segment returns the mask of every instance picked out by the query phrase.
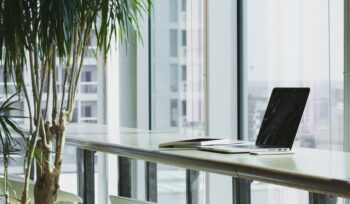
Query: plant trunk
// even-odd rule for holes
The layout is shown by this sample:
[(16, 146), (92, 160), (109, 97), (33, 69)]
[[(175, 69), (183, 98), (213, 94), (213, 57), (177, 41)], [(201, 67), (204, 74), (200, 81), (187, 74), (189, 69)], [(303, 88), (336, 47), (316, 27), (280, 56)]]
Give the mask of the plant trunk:
[[(41, 168), (40, 172), (37, 176), (34, 191), (35, 204), (52, 204), (56, 201), (59, 188), (59, 181), (61, 170), (62, 159), (65, 140), (65, 134), (66, 124), (62, 124), (59, 126), (55, 126), (58, 128), (52, 131), (56, 138), (56, 150), (54, 154), (54, 164), (51, 163), (51, 158), (52, 154), (51, 150), (46, 149), (41, 145), (39, 145), (43, 148), (42, 155), (42, 160), (39, 166)], [(47, 139), (51, 144), (51, 136)]]
[(52, 173), (49, 173), (48, 175), (44, 173), (41, 178), (38, 178), (35, 184), (34, 194), (35, 200), (35, 204), (52, 204), (56, 201), (58, 192), (59, 186), (56, 182), (57, 180), (57, 176)]

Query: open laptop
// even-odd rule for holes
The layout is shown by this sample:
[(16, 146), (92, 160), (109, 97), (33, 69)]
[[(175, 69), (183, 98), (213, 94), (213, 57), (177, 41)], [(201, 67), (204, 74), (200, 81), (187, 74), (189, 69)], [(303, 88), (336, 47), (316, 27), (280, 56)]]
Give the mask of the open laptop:
[(255, 145), (253, 144), (240, 144), (229, 146), (203, 146), (198, 148), (202, 150), (227, 153), (246, 153), (254, 151), (266, 150), (287, 151), (292, 148), (294, 141), (302, 116), (308, 97), (311, 88), (274, 88), (270, 97), (258, 135)]

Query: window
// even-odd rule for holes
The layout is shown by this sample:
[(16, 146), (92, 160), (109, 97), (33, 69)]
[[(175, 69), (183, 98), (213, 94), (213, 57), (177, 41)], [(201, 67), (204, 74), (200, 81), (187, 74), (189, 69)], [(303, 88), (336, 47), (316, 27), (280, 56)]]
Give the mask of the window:
[(178, 19), (178, 6), (177, 4), (178, 0), (170, 0), (169, 6), (170, 22), (175, 23), (177, 23)]
[(97, 85), (98, 84), (81, 84), (81, 88), (80, 91), (81, 93), (90, 94), (94, 94), (98, 92)]
[(182, 116), (186, 116), (187, 112), (187, 104), (186, 100), (183, 100), (182, 103)]
[[(204, 30), (204, 1), (198, 0), (178, 0), (176, 3), (172, 0), (156, 0), (152, 2), (154, 8), (151, 18), (151, 56), (150, 60), (152, 65), (150, 74), (151, 88), (151, 126), (152, 130), (160, 130), (168, 132), (173, 132), (193, 134), (197, 136), (204, 135), (204, 109), (205, 99), (204, 95), (205, 89), (197, 89), (198, 83), (203, 88), (205, 84), (204, 73), (204, 37), (196, 35)], [(186, 183), (185, 178), (186, 170), (163, 165), (158, 165), (158, 203), (176, 204), (186, 202)], [(170, 7), (170, 23), (164, 11), (168, 11)], [(197, 101), (201, 101), (201, 107), (197, 106)], [(201, 189), (205, 189), (202, 185)]]
[(81, 82), (97, 82), (98, 68), (96, 65), (85, 65), (83, 70), (82, 73), (81, 78)]
[[(99, 64), (95, 58), (96, 38), (94, 37), (95, 33), (93, 31), (88, 42), (90, 46), (86, 52), (83, 68), (81, 75), (81, 80), (80, 87), (76, 96), (76, 100), (71, 123), (68, 127), (68, 131), (74, 135), (81, 128), (87, 128), (91, 127), (97, 130), (99, 126), (105, 122), (105, 106), (104, 106), (106, 98), (106, 92), (105, 85), (106, 87), (105, 73), (106, 69)], [(77, 148), (73, 146), (67, 145), (65, 147), (65, 152), (63, 160), (62, 171), (60, 182), (60, 189), (70, 192), (77, 193), (78, 189), (77, 188)], [(61, 85), (59, 90), (62, 91), (62, 86), (64, 79), (64, 69), (58, 66), (57, 71), (61, 70), (63, 74), (59, 76), (57, 80), (59, 81)], [(94, 128), (89, 124), (94, 123)], [(95, 183), (98, 183), (97, 178)], [(98, 171), (96, 171), (97, 175)]]
[(174, 29), (170, 29), (170, 57), (177, 57), (178, 55), (178, 31)]
[(184, 48), (187, 44), (187, 41), (186, 30), (182, 30), (181, 34), (182, 32), (182, 45)]
[(243, 104), (248, 104), (244, 109), (245, 123), (244, 127), (247, 139), (255, 140), (269, 98), (273, 87), (310, 87), (311, 91), (303, 116), (303, 120), (299, 128), (295, 146), (325, 148), (342, 149), (343, 126), (338, 124), (343, 124), (343, 55), (342, 50), (343, 42), (343, 6), (342, 1), (332, 1), (329, 9), (327, 2), (314, 1), (290, 0), (282, 2), (271, 0), (258, 1), (248, 0), (245, 5), (244, 42), (244, 68), (244, 100)]
[(171, 127), (177, 127), (178, 125), (178, 104), (177, 99), (171, 99), (170, 102), (170, 123)]
[(73, 111), (72, 122), (73, 123), (79, 122), (78, 121), (78, 108), (75, 107)]
[(97, 103), (94, 101), (82, 101), (81, 104), (81, 117), (85, 119), (86, 120), (90, 118), (94, 118), (97, 117)]
[[(255, 142), (271, 92), (274, 87), (310, 87), (311, 90), (295, 142), (293, 147), (303, 147), (342, 150), (343, 142), (344, 93), (343, 86), (343, 46), (344, 42), (343, 29), (343, 1), (293, 0), (280, 1), (272, 0), (257, 1), (253, 0), (243, 1), (242, 20), (243, 24), (242, 41), (242, 77), (243, 81), (242, 88), (243, 97), (241, 101), (242, 106), (244, 138)], [(294, 203), (308, 203), (308, 192), (255, 182), (252, 186), (252, 203), (283, 203), (287, 200)]]
[(84, 71), (82, 75), (82, 81), (86, 82), (90, 82), (91, 80), (91, 72), (89, 71)]
[(171, 64), (170, 67), (170, 77), (169, 75), (170, 81), (170, 90), (173, 92), (177, 92), (178, 90), (178, 68), (177, 64)]
[(186, 81), (187, 79), (187, 69), (186, 65), (182, 65), (182, 81)]
[(84, 94), (95, 94), (95, 96), (98, 92), (98, 76), (99, 72), (97, 66), (91, 65), (86, 65), (85, 64), (84, 69), (82, 72), (81, 79), (81, 83), (80, 85), (81, 87), (79, 91)]
[[(151, 40), (151, 59), (152, 65), (151, 69), (152, 97), (152, 111), (151, 115), (152, 121), (152, 129), (157, 130), (169, 130), (186, 131), (193, 128), (197, 129), (197, 133), (204, 134), (204, 109), (205, 99), (204, 95), (205, 91), (204, 66), (204, 45), (204, 37), (197, 34), (203, 34), (204, 22), (203, 12), (198, 10), (204, 10), (204, 2), (197, 0), (192, 0), (187, 2), (190, 6), (185, 14), (192, 21), (180, 22), (175, 26), (169, 23), (166, 19), (164, 21), (162, 10), (166, 9), (171, 4), (171, 1), (154, 1), (154, 11), (151, 20), (152, 25)], [(186, 101), (186, 119), (182, 118), (175, 127), (175, 113), (174, 108), (178, 109), (183, 106), (178, 104), (182, 101)], [(169, 41), (162, 41), (158, 38), (168, 31), (170, 36)], [(164, 48), (169, 47), (170, 53), (168, 58), (164, 53)], [(180, 49), (185, 49), (186, 51), (183, 56), (178, 54)], [(182, 110), (176, 110), (177, 117), (182, 114)], [(181, 33), (181, 43), (178, 43), (178, 33)], [(170, 66), (170, 71), (164, 68)], [(173, 29), (177, 27), (182, 29)], [(200, 100), (201, 106), (198, 106)], [(165, 76), (170, 76), (170, 78), (164, 77)], [(166, 115), (171, 113), (172, 116)]]
[(187, 0), (182, 0), (182, 5), (181, 10), (184, 12), (186, 12), (187, 8), (187, 4), (186, 6)]
[(82, 112), (82, 116), (85, 117), (91, 117), (92, 116), (91, 111), (92, 107), (90, 106), (85, 106)]

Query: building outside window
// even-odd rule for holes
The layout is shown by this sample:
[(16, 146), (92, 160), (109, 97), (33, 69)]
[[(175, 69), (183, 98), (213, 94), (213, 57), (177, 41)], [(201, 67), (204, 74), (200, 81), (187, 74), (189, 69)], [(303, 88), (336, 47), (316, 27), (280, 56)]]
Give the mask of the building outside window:
[[(170, 0), (164, 1), (154, 1), (154, 11), (151, 20), (151, 40), (151, 58), (152, 66), (151, 70), (152, 96), (152, 129), (157, 130), (161, 129), (166, 130), (184, 131), (194, 128), (193, 123), (198, 128), (198, 132), (203, 132), (204, 122), (203, 117), (198, 117), (198, 115), (204, 115), (204, 106), (197, 106), (199, 100), (204, 105), (205, 80), (204, 77), (204, 45), (203, 36), (199, 36), (204, 28), (204, 12), (198, 10), (204, 10), (204, 6), (202, 1), (195, 0), (187, 1), (180, 1), (188, 5), (182, 7), (187, 9), (178, 10), (177, 7), (170, 7), (178, 12), (186, 15), (192, 21), (182, 21), (175, 24), (171, 23), (171, 19), (162, 18), (165, 10), (170, 5), (175, 4)], [(179, 126), (174, 129), (169, 120), (167, 121), (163, 118), (173, 118), (166, 116), (173, 111), (163, 111), (169, 108), (170, 101), (175, 101), (176, 98), (177, 106), (187, 110), (187, 118), (183, 119), (179, 113), (177, 119)], [(168, 57), (163, 51), (169, 49), (171, 54)], [(170, 38), (164, 38), (168, 32)], [(180, 104), (186, 101), (186, 107)], [(170, 65), (170, 69), (163, 69)], [(163, 77), (170, 76), (170, 78)]]
[[(205, 124), (204, 117), (205, 92), (204, 65), (204, 38), (198, 34), (203, 34), (204, 24), (204, 1), (198, 0), (154, 0), (153, 5), (154, 9), (151, 18), (151, 64), (151, 95), (152, 99), (151, 110), (151, 118), (152, 130), (158, 130), (176, 132), (180, 134), (184, 133), (197, 136), (204, 135), (204, 128)], [(163, 165), (158, 165), (158, 202), (172, 204), (186, 202), (186, 196), (185, 191), (186, 187), (185, 178), (186, 173), (184, 169), (175, 168)], [(163, 17), (169, 15), (166, 11), (170, 8), (170, 19)], [(198, 106), (199, 101), (203, 106)], [(170, 69), (166, 68), (170, 65)]]

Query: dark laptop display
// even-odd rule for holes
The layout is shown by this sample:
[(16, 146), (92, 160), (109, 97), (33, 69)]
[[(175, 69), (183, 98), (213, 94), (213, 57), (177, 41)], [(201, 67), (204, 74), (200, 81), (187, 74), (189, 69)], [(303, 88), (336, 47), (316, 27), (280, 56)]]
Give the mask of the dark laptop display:
[(297, 132), (308, 97), (310, 90), (309, 88), (274, 88), (268, 103), (256, 142), (256, 146), (271, 147), (277, 147), (292, 148), (295, 137)]

